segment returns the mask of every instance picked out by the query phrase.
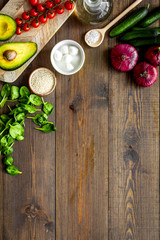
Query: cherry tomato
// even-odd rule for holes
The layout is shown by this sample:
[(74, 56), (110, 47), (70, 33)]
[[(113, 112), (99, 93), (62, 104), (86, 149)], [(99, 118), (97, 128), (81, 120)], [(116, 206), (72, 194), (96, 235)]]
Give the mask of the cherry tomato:
[(39, 0), (29, 0), (30, 5), (35, 6), (39, 3)]
[(31, 28), (30, 24), (26, 23), (25, 23), (23, 27), (23, 30), (27, 32), (27, 30), (28, 32)]
[(22, 18), (25, 20), (29, 20), (30, 18), (30, 16), (28, 12), (23, 12), (22, 14)]
[(21, 18), (17, 18), (15, 19), (17, 26), (21, 26), (23, 22), (23, 20)]
[(42, 23), (46, 23), (47, 21), (47, 16), (43, 15), (42, 14), (39, 18), (39, 21)]
[(73, 1), (66, 1), (64, 6), (65, 6), (66, 9), (69, 10), (73, 9)]
[(51, 8), (55, 5), (54, 4), (51, 0), (45, 2), (47, 8)]
[(57, 4), (61, 3), (61, 0), (54, 0), (54, 3)]
[(39, 19), (34, 19), (31, 23), (31, 24), (34, 28), (38, 28), (40, 24), (41, 23), (37, 20)]
[(37, 10), (40, 12), (44, 12), (45, 10), (45, 8), (43, 4), (38, 4), (37, 6)]
[(18, 35), (22, 34), (22, 30), (21, 27), (18, 26), (16, 30), (16, 34)]
[(58, 14), (62, 14), (64, 11), (64, 7), (62, 5), (58, 5), (60, 6), (57, 6), (56, 11)]
[(30, 14), (33, 18), (34, 17), (38, 16), (39, 12), (35, 9), (34, 8), (30, 10)]
[(55, 16), (55, 11), (51, 10), (49, 12), (48, 10), (47, 16), (49, 19), (53, 19)]

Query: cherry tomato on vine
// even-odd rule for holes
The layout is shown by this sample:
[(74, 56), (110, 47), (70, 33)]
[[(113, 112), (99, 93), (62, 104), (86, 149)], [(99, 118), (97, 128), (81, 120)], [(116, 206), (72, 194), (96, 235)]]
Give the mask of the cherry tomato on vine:
[(67, 10), (69, 10), (73, 9), (73, 1), (66, 1), (64, 5)]
[(54, 3), (57, 4), (61, 3), (61, 0), (54, 0)]
[(39, 0), (29, 0), (30, 5), (35, 6), (39, 3)]
[(17, 26), (21, 26), (23, 22), (22, 18), (17, 18), (15, 19)]
[(40, 12), (44, 12), (45, 10), (45, 9), (44, 5), (40, 3), (40, 4), (37, 5), (37, 10)]
[(47, 16), (43, 15), (42, 14), (39, 18), (39, 21), (42, 23), (46, 23), (47, 21)]
[(22, 14), (22, 18), (25, 20), (29, 20), (30, 18), (30, 16), (28, 12), (23, 12)]
[(30, 10), (30, 14), (33, 18), (34, 17), (38, 16), (39, 12), (35, 9), (34, 8)]
[(37, 28), (39, 27), (40, 23), (38, 20), (39, 19), (34, 19), (31, 23), (32, 27)]
[(27, 30), (28, 32), (31, 28), (30, 24), (26, 23), (25, 23), (23, 27), (23, 30), (27, 32)]
[(55, 16), (55, 11), (51, 10), (49, 12), (48, 10), (47, 16), (49, 19), (53, 19)]
[(22, 30), (21, 27), (18, 26), (16, 30), (16, 34), (18, 35), (22, 34)]
[(55, 5), (54, 4), (51, 0), (45, 2), (47, 8), (51, 8)]
[(62, 5), (58, 5), (60, 6), (57, 6), (56, 11), (58, 14), (62, 14), (64, 11), (64, 7)]

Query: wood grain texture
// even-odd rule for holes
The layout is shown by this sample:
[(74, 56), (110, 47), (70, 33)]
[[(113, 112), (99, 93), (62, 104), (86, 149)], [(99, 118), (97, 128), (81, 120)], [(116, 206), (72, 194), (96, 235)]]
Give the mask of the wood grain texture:
[[(142, 240), (159, 239), (159, 81), (156, 82), (154, 86), (148, 89), (145, 89), (137, 87), (132, 80), (132, 75), (124, 73), (117, 74), (112, 68), (109, 73), (109, 108), (113, 109), (109, 114), (109, 125), (110, 129), (109, 136), (109, 217), (109, 240), (120, 239), (131, 240)], [(128, 5), (130, 1), (124, 1), (119, 4), (119, 9), (114, 8), (114, 15)], [(109, 46), (112, 47), (117, 43), (113, 39), (109, 41)], [(154, 1), (150, 2), (152, 7), (159, 5), (159, 1)], [(141, 4), (143, 7), (144, 3)]]
[[(33, 122), (26, 120), (25, 133), (25, 140), (22, 142), (17, 142), (14, 147), (14, 151), (13, 156), (15, 164), (18, 168), (22, 170), (23, 174), (15, 179), (6, 174), (4, 170), (2, 172), (0, 186), (1, 192), (0, 207), (1, 211), (0, 216), (0, 240), (43, 240), (45, 239), (50, 240), (55, 239), (55, 134), (44, 134), (36, 131)], [(19, 86), (24, 85), (28, 85), (28, 78), (33, 69), (43, 66), (52, 69), (50, 62), (50, 58), (49, 54), (51, 49), (55, 44), (55, 40), (54, 37), (38, 56), (24, 72), (22, 76), (14, 83)], [(55, 107), (55, 92), (44, 99), (50, 101)], [(55, 121), (55, 109), (54, 112), (49, 119)], [(7, 109), (7, 108), (4, 109), (4, 113)], [(3, 1), (4, 4), (7, 1)], [(1, 163), (1, 168), (3, 168)]]
[[(56, 36), (56, 41), (69, 38), (80, 42), (85, 49), (86, 59), (83, 69), (77, 74), (71, 77), (64, 77), (58, 74), (57, 75), (58, 82), (56, 92), (56, 121), (58, 130), (56, 136), (56, 239), (66, 240), (71, 239), (76, 239), (81, 240), (86, 239), (105, 239), (108, 234), (108, 79), (107, 77), (108, 69), (106, 60), (107, 58), (106, 54), (103, 55), (103, 49), (107, 48), (107, 42), (100, 48), (94, 50), (86, 46), (82, 38), (87, 30), (89, 29), (72, 17), (64, 26), (65, 30), (61, 29)], [(103, 58), (103, 61), (99, 60)]]
[[(159, 80), (151, 87), (146, 89), (137, 87), (133, 82), (131, 74), (115, 72), (110, 64), (110, 50), (118, 41), (106, 37), (102, 46), (96, 49), (92, 49), (86, 46), (83, 39), (85, 32), (91, 28), (81, 23), (73, 15), (57, 33), (15, 83), (17, 85), (27, 84), (29, 74), (33, 69), (43, 66), (48, 67), (52, 70), (49, 58), (50, 52), (55, 43), (65, 39), (72, 39), (78, 41), (84, 48), (86, 55), (85, 65), (80, 72), (72, 76), (62, 76), (56, 72), (57, 82), (56, 92), (44, 98), (53, 103), (55, 107), (53, 121), (56, 121), (57, 133), (48, 135), (35, 131), (33, 122), (26, 120), (25, 140), (17, 143), (14, 148), (14, 155), (15, 163), (23, 172), (22, 176), (12, 177), (7, 175), (0, 163), (0, 189), (1, 193), (0, 202), (0, 240), (159, 240), (159, 122)], [(109, 21), (132, 2), (127, 0), (122, 1), (114, 0), (114, 10)], [(159, 6), (159, 0), (150, 1), (152, 7)], [(0, 6), (1, 8), (7, 0), (2, 0)], [(141, 5), (148, 4), (144, 1)]]
[[(12, 71), (8, 71), (0, 70), (0, 81), (9, 82), (14, 82), (23, 72), (27, 67), (39, 53), (42, 49), (54, 35), (58, 30), (64, 23), (67, 20), (74, 10), (74, 9), (69, 11), (67, 10), (66, 9), (62, 15), (56, 15), (54, 19), (55, 20), (48, 20), (46, 24), (42, 24), (37, 28), (31, 28), (31, 30), (27, 32), (23, 32), (20, 36), (15, 34), (9, 41), (10, 42), (27, 42), (29, 41), (37, 43), (37, 48), (38, 46), (37, 53), (21, 67), (16, 70)], [(0, 13), (5, 14), (7, 14), (15, 19), (16, 17), (20, 17), (22, 13), (23, 11), (24, 13), (24, 7), (25, 3), (29, 0), (9, 0), (5, 6), (2, 9)]]

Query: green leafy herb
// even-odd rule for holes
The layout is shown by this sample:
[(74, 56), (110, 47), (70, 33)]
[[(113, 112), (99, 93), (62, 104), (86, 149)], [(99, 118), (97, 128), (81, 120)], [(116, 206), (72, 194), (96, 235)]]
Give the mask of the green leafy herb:
[(26, 86), (22, 86), (20, 89), (20, 96), (23, 97), (29, 97), (30, 93), (30, 91)]
[(15, 139), (19, 141), (25, 140), (24, 139), (24, 137), (23, 136), (19, 136)]
[(15, 106), (20, 107), (25, 110), (29, 113), (32, 113), (30, 114), (37, 112), (37, 111), (41, 111), (41, 109), (38, 109), (31, 105), (27, 104), (20, 103)]
[(8, 98), (9, 97), (3, 97), (1, 101), (0, 102), (0, 108), (3, 108)]
[(30, 103), (29, 97), (27, 96), (25, 97), (21, 97), (17, 100), (21, 103), (28, 104)]
[(8, 115), (4, 114), (3, 113), (0, 117), (5, 124), (10, 118)]
[(12, 165), (11, 166), (7, 166), (6, 170), (9, 175), (15, 176), (16, 175), (21, 174), (23, 173), (19, 171), (18, 168)]
[(3, 161), (4, 164), (10, 166), (13, 164), (13, 157), (12, 156), (8, 156), (4, 158)]
[(16, 115), (14, 115), (15, 121), (20, 122), (23, 120), (24, 120), (24, 119), (26, 115), (26, 113), (22, 112), (20, 113), (19, 113)]
[(11, 97), (11, 100), (15, 100), (19, 98), (20, 93), (19, 92), (19, 87), (15, 86), (12, 86), (11, 89), (11, 95), (10, 93)]
[(2, 148), (2, 151), (1, 151), (3, 155), (9, 155), (13, 153), (13, 148), (11, 146), (9, 147)]
[(36, 129), (44, 132), (49, 133), (53, 131), (56, 131), (56, 128), (54, 124), (52, 123), (48, 123), (44, 125), (40, 128), (36, 128)]
[(48, 116), (49, 115), (53, 112), (53, 105), (52, 104), (48, 102), (44, 102), (43, 104), (43, 108), (44, 114), (45, 112)]
[(41, 127), (37, 128), (39, 130), (47, 133), (57, 130), (53, 123), (48, 121), (48, 115), (52, 114), (53, 109), (53, 105), (48, 102), (44, 102), (43, 98), (42, 98), (35, 94), (31, 94), (29, 89), (25, 86), (23, 86), (19, 89), (20, 88), (16, 86), (12, 86), (8, 83), (3, 85), (1, 92), (0, 101), (0, 108), (2, 108), (6, 101), (11, 102), (17, 101), (18, 102), (15, 107), (8, 106), (9, 110), (9, 114), (4, 114), (0, 115), (0, 153), (5, 156), (3, 163), (7, 166), (6, 171), (13, 176), (21, 173), (16, 167), (12, 165), (13, 163), (13, 157), (8, 155), (13, 154), (13, 147), (15, 140), (20, 141), (24, 140), (24, 126), (25, 126), (24, 122), (27, 114), (32, 114), (36, 112), (42, 110), (37, 108), (34, 106), (39, 106), (43, 103), (43, 109), (44, 113), (38, 113), (33, 117), (31, 116), (27, 117), (33, 119), (34, 123)]
[(2, 97), (0, 101), (0, 108), (3, 108), (6, 102), (7, 101), (11, 91), (11, 85), (7, 83), (5, 84), (4, 84), (1, 91), (1, 95)]
[(10, 127), (9, 132), (11, 136), (15, 139), (17, 139), (17, 137), (25, 135), (24, 134), (24, 129), (20, 124), (16, 123), (12, 125), (10, 125)]
[(40, 125), (40, 126), (45, 124), (47, 120), (48, 116), (44, 113), (39, 113), (37, 114), (33, 117), (26, 117), (29, 118), (33, 119), (33, 121), (36, 125)]
[(11, 92), (11, 85), (7, 83), (3, 85), (1, 92), (1, 96), (4, 97), (9, 97), (9, 96)]
[(4, 135), (0, 140), (0, 144), (3, 148), (4, 147), (8, 146), (8, 135)]
[(37, 96), (39, 95), (31, 94), (29, 97), (30, 102), (34, 105), (36, 106), (40, 106), (42, 103), (42, 101), (41, 97)]

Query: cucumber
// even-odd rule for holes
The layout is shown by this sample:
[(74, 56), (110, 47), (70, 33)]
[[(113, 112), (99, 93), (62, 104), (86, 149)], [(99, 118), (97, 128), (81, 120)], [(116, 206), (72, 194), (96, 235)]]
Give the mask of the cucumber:
[(156, 45), (160, 45), (160, 36), (158, 36), (158, 37), (146, 39), (134, 39), (126, 42), (129, 44), (135, 47), (145, 46), (144, 45), (146, 46), (151, 45), (151, 46)]
[(134, 26), (139, 22), (147, 15), (149, 6), (147, 8), (145, 7), (140, 8), (137, 10), (130, 16), (124, 21), (111, 30), (110, 35), (110, 37), (115, 37), (126, 31)]
[(140, 31), (144, 30), (142, 31), (155, 30), (156, 32), (156, 29), (159, 33), (160, 27), (148, 28), (147, 28), (133, 27), (132, 30), (135, 31)]
[(121, 37), (120, 39), (121, 41), (125, 41), (139, 38), (146, 38), (157, 37), (160, 33), (160, 28), (156, 30), (154, 30), (150, 29), (146, 30), (132, 31), (128, 32)]
[(144, 28), (149, 26), (155, 22), (160, 19), (160, 7), (157, 8), (153, 11), (139, 23), (138, 26), (142, 27)]

